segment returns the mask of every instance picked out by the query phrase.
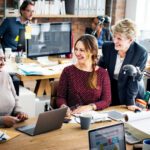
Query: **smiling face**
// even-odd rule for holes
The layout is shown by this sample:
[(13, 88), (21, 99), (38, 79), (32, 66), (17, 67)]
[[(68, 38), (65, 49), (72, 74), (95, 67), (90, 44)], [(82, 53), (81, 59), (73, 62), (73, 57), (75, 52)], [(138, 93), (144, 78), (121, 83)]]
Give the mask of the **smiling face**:
[(133, 40), (128, 38), (123, 34), (119, 33), (115, 33), (113, 36), (113, 40), (115, 45), (115, 49), (118, 51), (122, 51), (126, 52), (129, 48), (131, 44), (133, 41)]
[(92, 56), (91, 52), (86, 50), (84, 44), (83, 45), (82, 41), (78, 41), (76, 44), (75, 49), (74, 47), (74, 52), (77, 59), (78, 63), (82, 64), (86, 64), (88, 61), (88, 63), (93, 61), (92, 60), (91, 58)]

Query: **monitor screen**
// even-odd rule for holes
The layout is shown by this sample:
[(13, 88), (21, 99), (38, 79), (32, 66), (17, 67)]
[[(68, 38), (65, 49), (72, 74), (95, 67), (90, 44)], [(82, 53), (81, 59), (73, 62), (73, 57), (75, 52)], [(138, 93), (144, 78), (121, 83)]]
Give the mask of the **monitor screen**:
[(28, 46), (27, 53), (27, 57), (31, 58), (33, 57), (37, 57), (55, 55), (67, 54), (71, 53), (71, 23), (69, 22), (60, 22), (56, 23), (47, 23), (31, 24), (32, 31), (31, 35), (31, 39), (28, 40)]
[(116, 124), (108, 126), (106, 126), (99, 128), (91, 130), (87, 133), (89, 133), (89, 142), (90, 150), (102, 150), (100, 149), (105, 150), (126, 150), (125, 140), (125, 136), (124, 127), (123, 123), (119, 123), (121, 124)]

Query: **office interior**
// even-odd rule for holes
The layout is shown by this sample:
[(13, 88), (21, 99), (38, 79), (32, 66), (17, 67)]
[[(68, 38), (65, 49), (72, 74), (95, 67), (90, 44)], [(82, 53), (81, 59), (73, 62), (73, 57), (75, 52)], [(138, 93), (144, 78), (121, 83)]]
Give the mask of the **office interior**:
[[(133, 20), (138, 25), (139, 31), (139, 35), (137, 41), (141, 43), (147, 50), (149, 54), (150, 50), (150, 39), (149, 35), (150, 31), (150, 23), (148, 17), (150, 13), (150, 4), (149, 0), (96, 0), (103, 4), (103, 10), (100, 12), (101, 14), (96, 13), (91, 15), (87, 14), (75, 14), (75, 10), (67, 14), (66, 9), (62, 11), (62, 14), (42, 14), (38, 14), (33, 16), (32, 22), (36, 24), (48, 23), (52, 24), (58, 23), (67, 22), (71, 23), (71, 34), (73, 37), (70, 42), (74, 43), (81, 35), (85, 33), (85, 28), (90, 27), (93, 18), (99, 15), (105, 15), (110, 16), (111, 20), (111, 25), (113, 25), (118, 21), (124, 18), (129, 18)], [(57, 72), (59, 70), (74, 62), (75, 61), (73, 55), (68, 54), (64, 55), (58, 54), (58, 56), (51, 56), (48, 58), (49, 60), (44, 60), (44, 65), (49, 61), (54, 64), (52, 64), (52, 69), (56, 69), (56, 74), (54, 75), (50, 75), (44, 82), (40, 82), (42, 76), (36, 76), (32, 75), (30, 78), (23, 76), (19, 77), (23, 81), (19, 87), (19, 99), (21, 100), (20, 104), (23, 108), (23, 111), (27, 112), (31, 118), (37, 117), (41, 113), (48, 110), (51, 106), (50, 105), (50, 101), (53, 97), (53, 90), (55, 90), (53, 86), (53, 78), (55, 81), (59, 81), (60, 73)], [(77, 144), (73, 142), (72, 148), (69, 143), (68, 148), (63, 142), (67, 141), (57, 139), (57, 141), (53, 140), (52, 136), (56, 138), (61, 138), (61, 136), (56, 137), (59, 133), (59, 129), (56, 133), (52, 133), (52, 135), (46, 135), (46, 140), (52, 140), (56, 146), (60, 141), (60, 145), (57, 147), (52, 144), (48, 145), (44, 139), (45, 148), (41, 143), (39, 147), (37, 146), (33, 146), (30, 142), (36, 140), (35, 144), (40, 142), (40, 138), (34, 138), (28, 141), (25, 136), (20, 139), (25, 139), (25, 143), (29, 142), (29, 147), (23, 149), (28, 149), (32, 148), (41, 149), (88, 149), (88, 145), (87, 132), (80, 131), (79, 136), (87, 139), (83, 139), (83, 142)], [(16, 0), (4, 0), (0, 2), (0, 21), (1, 23), (4, 17), (13, 17), (19, 15), (14, 11), (10, 12), (6, 9), (17, 8), (19, 4), (16, 6)], [(13, 142), (17, 143), (17, 139), (19, 139), (20, 135), (15, 138), (9, 141), (8, 142), (8, 147), (6, 142), (3, 148), (9, 148), (10, 148)], [(145, 78), (145, 86), (147, 90), (150, 90), (150, 85), (149, 87), (150, 82), (146, 76)], [(66, 137), (71, 144), (71, 139), (74, 140), (73, 135), (67, 133)], [(92, 129), (107, 125), (106, 122), (99, 125), (92, 125)], [(34, 63), (35, 60), (31, 57), (30, 60), (23, 59), (22, 63), (26, 63), (27, 60), (30, 63)], [(75, 136), (78, 136), (76, 132), (80, 129), (76, 128), (78, 129), (74, 131), (74, 129), (67, 130), (75, 134)], [(127, 150), (133, 150), (133, 145), (127, 145)], [(14, 66), (7, 66), (7, 69), (11, 72)], [(65, 134), (65, 131), (61, 131), (64, 129), (66, 130), (66, 125), (64, 128), (60, 129), (61, 134)], [(73, 52), (73, 44), (69, 47)], [(71, 4), (66, 6), (74, 9)], [(115, 124), (115, 121), (111, 121), (110, 125)], [(17, 144), (13, 148), (18, 150)], [(43, 133), (41, 138), (45, 138)], [(56, 67), (59, 63), (61, 66)], [(77, 0), (69, 0), (74, 2)], [(38, 61), (42, 62), (42, 58)], [(74, 126), (70, 124), (71, 128)], [(65, 3), (64, 1), (64, 6), (66, 7)], [(69, 136), (71, 136), (70, 141)], [(87, 3), (85, 0), (85, 4)], [(1, 143), (0, 148), (1, 150)]]

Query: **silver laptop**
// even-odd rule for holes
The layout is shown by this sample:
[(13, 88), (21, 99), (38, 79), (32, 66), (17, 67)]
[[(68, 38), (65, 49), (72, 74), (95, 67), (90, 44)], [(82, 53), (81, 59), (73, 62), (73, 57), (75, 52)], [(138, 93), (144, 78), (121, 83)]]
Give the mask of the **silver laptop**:
[(36, 135), (50, 131), (61, 128), (62, 125), (67, 111), (67, 107), (63, 108), (56, 109), (49, 111), (39, 114), (38, 119), (36, 123), (36, 124), (29, 125), (23, 126), (16, 128), (17, 130), (32, 136)]
[(89, 139), (89, 149), (92, 150), (116, 150), (114, 149), (121, 150), (126, 150), (125, 135), (124, 128), (124, 124), (122, 123), (118, 123), (120, 124), (110, 125), (112, 126), (107, 126), (91, 130), (90, 129), (88, 133)]

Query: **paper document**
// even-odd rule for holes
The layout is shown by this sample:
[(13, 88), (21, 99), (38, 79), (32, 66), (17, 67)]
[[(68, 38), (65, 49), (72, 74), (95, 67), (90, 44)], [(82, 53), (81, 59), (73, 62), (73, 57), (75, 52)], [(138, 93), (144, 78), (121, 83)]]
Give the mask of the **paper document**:
[(54, 70), (50, 70), (46, 68), (40, 66), (40, 65), (32, 63), (28, 64), (22, 64), (18, 65), (18, 68), (26, 75), (50, 75), (55, 74), (55, 71)]
[(62, 64), (57, 64), (59, 65), (49, 67), (49, 69), (53, 70), (57, 72), (63, 71), (62, 70), (66, 67), (72, 65), (72, 63), (66, 63)]
[[(17, 136), (21, 134), (19, 132), (7, 130), (3, 128), (4, 129), (0, 128), (0, 135), (1, 139), (0, 137), (0, 143), (2, 143), (16, 137)], [(4, 140), (5, 137), (6, 140)]]
[(82, 115), (91, 115), (92, 117), (92, 123), (101, 122), (110, 121), (112, 120), (108, 118), (108, 114), (106, 113), (101, 113), (103, 112), (99, 113), (101, 112), (91, 111), (86, 111), (88, 112), (84, 112), (79, 114), (75, 114), (74, 118), (73, 116), (72, 119), (70, 122), (71, 123), (77, 123), (75, 119), (75, 116), (78, 121), (79, 123), (79, 116)]
[(150, 124), (149, 126), (150, 118), (150, 111), (144, 111), (137, 113), (129, 112), (125, 114), (128, 116), (128, 120), (127, 123), (131, 125), (137, 129), (142, 131), (150, 135)]

